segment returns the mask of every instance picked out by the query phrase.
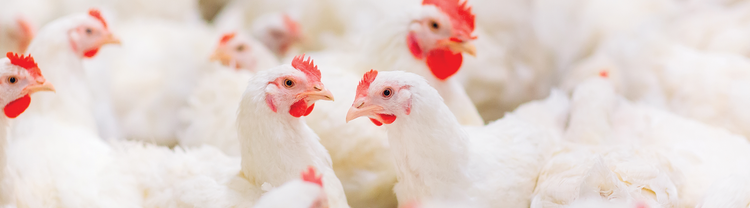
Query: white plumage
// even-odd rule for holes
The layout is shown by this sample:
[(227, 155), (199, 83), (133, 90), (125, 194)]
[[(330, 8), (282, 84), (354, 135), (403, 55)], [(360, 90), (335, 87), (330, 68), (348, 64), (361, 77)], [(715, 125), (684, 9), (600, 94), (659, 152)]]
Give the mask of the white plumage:
[[(0, 61), (0, 138), (0, 207), (405, 207), (750, 207), (750, 84), (749, 2), (734, 0), (553, 0), (165, 0), (0, 0), (0, 52), (28, 53), (34, 60), (11, 53)], [(302, 59), (303, 53), (315, 59), (315, 64)]]

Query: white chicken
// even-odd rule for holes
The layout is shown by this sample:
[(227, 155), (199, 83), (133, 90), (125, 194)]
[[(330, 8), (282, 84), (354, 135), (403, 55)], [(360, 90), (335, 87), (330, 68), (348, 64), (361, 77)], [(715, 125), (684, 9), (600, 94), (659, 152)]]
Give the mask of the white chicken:
[(177, 144), (177, 131), (183, 126), (179, 117), (179, 110), (187, 104), (187, 98), (193, 90), (200, 77), (211, 69), (213, 65), (208, 59), (213, 51), (216, 44), (213, 40), (219, 35), (205, 25), (184, 23), (155, 19), (136, 19), (118, 23), (116, 29), (118, 34), (125, 43), (120, 48), (104, 51), (98, 59), (89, 66), (98, 67), (92, 71), (107, 72), (95, 80), (110, 80), (109, 82), (99, 83), (106, 92), (99, 95), (109, 95), (116, 120), (125, 139), (144, 141), (169, 146)]
[(746, 99), (750, 90), (750, 73), (745, 69), (750, 66), (750, 58), (740, 55), (721, 52), (710, 52), (697, 50), (668, 40), (658, 34), (643, 34), (635, 36), (627, 36), (610, 39), (597, 50), (596, 54), (578, 63), (562, 80), (561, 87), (569, 91), (581, 82), (591, 77), (606, 76), (613, 83), (615, 91), (634, 101), (641, 102), (719, 127), (725, 128), (746, 137), (750, 136), (750, 112), (744, 108), (750, 101)]
[(0, 17), (0, 51), (8, 51), (13, 52), (20, 53), (24, 52), (33, 38), (36, 28), (27, 19), (22, 16), (19, 16), (14, 18), (4, 17)]
[(451, 200), (470, 200), (495, 206), (524, 207), (529, 206), (532, 192), (536, 183), (537, 176), (554, 144), (555, 138), (545, 130), (536, 128), (530, 124), (515, 117), (511, 114), (484, 127), (462, 127), (452, 115), (436, 90), (429, 85), (427, 81), (415, 74), (397, 71), (377, 73), (374, 69), (365, 74), (357, 89), (357, 96), (347, 115), (347, 121), (359, 117), (367, 117), (377, 124), (387, 124), (388, 135), (396, 166), (399, 180), (394, 189), (400, 204), (416, 200), (436, 198)]
[(49, 82), (56, 82), (56, 94), (35, 94), (31, 96), (31, 102), (25, 114), (21, 115), (12, 126), (8, 151), (8, 168), (13, 170), (6, 177), (10, 182), (14, 196), (9, 203), (16, 206), (41, 207), (55, 206), (60, 207), (118, 207), (137, 206), (141, 197), (137, 188), (130, 185), (133, 179), (124, 174), (121, 166), (117, 166), (110, 155), (111, 148), (98, 137), (93, 115), (91, 93), (88, 87), (81, 62), (83, 58), (93, 57), (104, 44), (117, 42), (96, 9), (86, 13), (79, 13), (64, 17), (54, 21), (42, 28), (29, 46), (28, 52), (34, 55), (39, 67)]
[[(614, 182), (629, 188), (621, 189), (622, 196), (631, 197), (643, 194), (663, 207), (695, 207), (702, 198), (712, 194), (709, 187), (730, 176), (745, 175), (750, 171), (750, 144), (745, 138), (711, 126), (670, 114), (643, 104), (634, 104), (615, 94), (612, 84), (605, 79), (597, 78), (585, 82), (577, 88), (570, 109), (570, 115), (566, 130), (566, 139), (597, 145), (612, 145), (636, 148), (618, 154), (627, 156), (622, 158), (627, 160), (606, 160), (607, 147), (596, 147), (598, 152), (593, 153), (605, 155), (605, 162), (611, 171), (618, 175), (617, 180), (627, 183)], [(540, 178), (537, 194), (539, 206), (558, 203), (571, 203), (578, 196), (558, 193), (575, 193), (580, 185), (574, 184), (566, 188), (555, 181), (562, 179), (551, 175), (581, 177), (570, 171), (586, 172), (579, 165), (581, 158), (592, 157), (580, 153), (576, 158), (574, 153), (561, 158), (575, 158), (567, 161), (563, 159), (552, 159), (552, 163), (544, 171), (549, 177)], [(741, 191), (743, 189), (729, 189), (728, 192)], [(649, 189), (651, 193), (642, 191), (637, 189)], [(670, 183), (676, 188), (676, 192), (672, 190)], [(734, 196), (739, 193), (725, 194), (729, 196)], [(675, 200), (673, 196), (678, 196), (680, 200)], [(543, 179), (552, 181), (544, 182)]]
[[(173, 185), (173, 190), (160, 191), (151, 199), (147, 199), (147, 204), (158, 207), (171, 206), (198, 206), (221, 202), (218, 206), (245, 206), (254, 202), (262, 191), (267, 191), (297, 177), (297, 171), (312, 166), (321, 171), (326, 195), (331, 207), (349, 207), (342, 187), (331, 166), (331, 160), (326, 149), (320, 144), (318, 136), (306, 125), (301, 117), (311, 114), (316, 100), (333, 100), (332, 94), (320, 82), (321, 74), (309, 59), (305, 61), (301, 55), (293, 60), (291, 65), (287, 64), (262, 71), (252, 77), (242, 98), (237, 117), (238, 133), (241, 151), (241, 174), (210, 176), (197, 176)], [(214, 190), (206, 194), (205, 190)]]
[(10, 119), (15, 118), (25, 111), (30, 102), (30, 95), (36, 92), (43, 91), (54, 91), (54, 87), (43, 77), (33, 57), (20, 55), (8, 51), (5, 58), (0, 59), (0, 87), (3, 89), (0, 95), (0, 106), (3, 106), (3, 114), (0, 119), (0, 206), (9, 205), (14, 196), (14, 192), (11, 187), (11, 182), (5, 177), (12, 171), (7, 169), (6, 165), (7, 161), (6, 149), (9, 143), (8, 139), (9, 131)]
[(224, 153), (234, 156), (239, 156), (239, 141), (237, 137), (236, 113), (243, 93), (247, 86), (247, 82), (257, 70), (272, 68), (278, 64), (272, 53), (266, 49), (263, 45), (241, 33), (226, 33), (221, 39), (212, 57), (225, 65), (213, 64), (211, 69), (203, 74), (198, 80), (194, 89), (188, 98), (187, 104), (180, 112), (180, 116), (185, 126), (177, 135), (181, 146), (186, 147), (194, 147), (207, 144), (220, 148)]

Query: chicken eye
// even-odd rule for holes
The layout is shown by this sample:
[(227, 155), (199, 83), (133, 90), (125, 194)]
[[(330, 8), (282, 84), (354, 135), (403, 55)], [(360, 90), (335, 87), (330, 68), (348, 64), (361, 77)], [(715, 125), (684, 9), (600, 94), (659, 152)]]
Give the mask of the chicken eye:
[(9, 77), (8, 80), (9, 83), (14, 84), (18, 81), (16, 77)]
[(245, 46), (246, 45), (242, 44), (236, 47), (236, 51), (241, 52), (243, 52), (245, 50)]
[(90, 28), (86, 28), (85, 32), (90, 35), (91, 34), (93, 33), (92, 29)]
[(392, 92), (393, 93), (391, 88), (389, 88), (385, 89), (382, 93), (382, 95), (384, 98), (388, 98), (392, 96)]
[(290, 79), (285, 79), (284, 82), (284, 86), (288, 88), (290, 88), (294, 86), (295, 85), (294, 81), (293, 81)]
[(431, 22), (430, 20), (430, 27), (432, 31), (436, 31), (440, 29), (440, 27), (438, 23), (436, 21), (432, 20)]

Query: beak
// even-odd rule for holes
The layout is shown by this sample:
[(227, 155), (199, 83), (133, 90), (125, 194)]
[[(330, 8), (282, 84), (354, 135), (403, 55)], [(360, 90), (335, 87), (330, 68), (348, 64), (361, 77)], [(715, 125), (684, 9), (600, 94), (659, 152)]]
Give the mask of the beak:
[(218, 61), (222, 63), (223, 64), (228, 64), (231, 60), (231, 56), (230, 56), (222, 51), (217, 49), (211, 56), (210, 59), (210, 61)]
[(461, 41), (454, 38), (449, 39), (451, 40), (446, 40), (444, 41), (444, 45), (448, 47), (451, 51), (457, 52), (461, 52), (466, 53), (473, 56), (476, 56), (476, 47), (469, 41)]
[(298, 94), (296, 96), (297, 99), (307, 99), (307, 101), (312, 102), (319, 100), (323, 100), (334, 101), (334, 98), (332, 94), (329, 90), (324, 88), (324, 87), (316, 85), (313, 90), (309, 90)]
[(50, 91), (55, 92), (55, 88), (54, 87), (51, 83), (47, 82), (41, 82), (43, 83), (39, 83), (32, 85), (30, 85), (23, 89), (23, 92), (26, 94), (32, 94), (36, 92), (43, 91)]
[(346, 117), (346, 121), (347, 123), (352, 120), (357, 118), (360, 117), (366, 116), (374, 119), (379, 120), (379, 122), (383, 123), (383, 121), (381, 121), (379, 116), (377, 116), (377, 113), (383, 111), (383, 107), (377, 105), (365, 106), (364, 102), (363, 102), (357, 106), (352, 106), (347, 113)]
[(105, 39), (103, 44), (101, 45), (110, 44), (121, 45), (121, 43), (120, 39), (115, 36), (111, 33), (105, 38)]

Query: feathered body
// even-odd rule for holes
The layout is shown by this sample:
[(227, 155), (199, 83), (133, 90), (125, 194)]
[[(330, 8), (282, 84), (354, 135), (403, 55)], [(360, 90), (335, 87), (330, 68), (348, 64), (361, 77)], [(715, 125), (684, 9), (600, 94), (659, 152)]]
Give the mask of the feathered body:
[[(355, 101), (347, 116), (348, 121), (359, 115), (366, 115), (353, 112), (384, 106), (384, 110), (374, 110), (380, 114), (366, 114), (370, 118), (386, 124), (389, 140), (395, 161), (399, 181), (394, 188), (400, 204), (422, 199), (439, 198), (443, 199), (470, 200), (491, 205), (500, 205), (514, 207), (528, 206), (537, 176), (555, 139), (546, 131), (535, 127), (511, 115), (482, 127), (462, 127), (452, 115), (438, 93), (422, 78), (412, 73), (394, 72), (373, 73), (377, 76), (363, 93)], [(393, 89), (394, 97), (379, 101), (383, 89)], [(367, 73), (360, 86), (372, 75), (372, 71)], [(383, 114), (393, 114), (388, 117)]]

